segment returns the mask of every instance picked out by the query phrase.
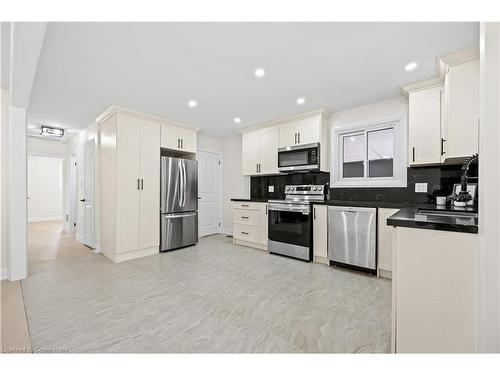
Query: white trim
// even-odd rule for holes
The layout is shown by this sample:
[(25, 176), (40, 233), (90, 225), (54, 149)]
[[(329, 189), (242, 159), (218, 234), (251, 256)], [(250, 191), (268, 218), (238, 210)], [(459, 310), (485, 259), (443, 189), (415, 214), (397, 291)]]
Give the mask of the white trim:
[(177, 121), (172, 120), (158, 116), (149, 114), (142, 112), (122, 107), (115, 105), (110, 105), (96, 118), (96, 122), (99, 124), (103, 123), (112, 116), (117, 113), (121, 113), (141, 118), (155, 121), (160, 122), (164, 122), (183, 128), (197, 132), (201, 129), (196, 127)]
[[(351, 188), (374, 187), (407, 187), (407, 149), (408, 145), (407, 126), (407, 117), (405, 113), (400, 115), (393, 116), (376, 120), (350, 124), (332, 128), (331, 135), (331, 140), (332, 150), (336, 150), (331, 153), (331, 161), (330, 188), (340, 188), (347, 187)], [(357, 179), (342, 179), (340, 170), (342, 157), (341, 154), (343, 150), (339, 145), (339, 139), (343, 134), (364, 130), (362, 131), (381, 129), (388, 126), (393, 126), (395, 131), (394, 144), (394, 178), (369, 178), (365, 177)], [(365, 164), (365, 175), (367, 166)]]
[(51, 221), (63, 221), (63, 216), (58, 216), (60, 217), (46, 217), (32, 218), (28, 218), (28, 223), (36, 222)]
[(303, 112), (293, 115), (282, 118), (269, 121), (255, 125), (239, 129), (237, 130), (241, 133), (260, 129), (280, 125), (291, 122), (302, 120), (307, 118), (321, 116), (324, 118), (329, 118), (331, 114), (330, 110), (322, 106), (321, 108), (305, 112)]
[(220, 233), (225, 235), (232, 236), (233, 234), (233, 233), (232, 229), (227, 227), (224, 227), (222, 228)]
[(114, 259), (112, 259), (114, 263), (119, 263), (130, 260), (156, 254), (159, 254), (159, 247), (150, 247), (152, 248), (148, 248), (131, 251), (123, 253), (119, 253), (114, 255)]

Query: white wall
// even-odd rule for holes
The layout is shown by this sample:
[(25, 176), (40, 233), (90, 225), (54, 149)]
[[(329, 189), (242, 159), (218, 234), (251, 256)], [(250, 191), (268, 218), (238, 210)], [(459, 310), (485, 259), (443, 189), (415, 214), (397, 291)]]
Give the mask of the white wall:
[(391, 99), (356, 107), (346, 110), (340, 111), (333, 113), (329, 121), (331, 127), (337, 127), (351, 124), (382, 120), (386, 118), (394, 117), (400, 115), (407, 115), (408, 111), (408, 100), (403, 97), (397, 97)]
[(28, 160), (28, 222), (50, 220), (62, 220), (63, 212), (63, 158), (46, 156), (29, 155)]
[(50, 155), (54, 155), (63, 156), (67, 154), (68, 148), (68, 143), (59, 142), (41, 138), (28, 137), (27, 144), (29, 154), (30, 153), (34, 153)]
[(198, 134), (197, 137), (197, 149), (205, 151), (222, 152), (222, 139), (208, 136), (202, 134)]
[(479, 221), (478, 284), (478, 351), (483, 352), (500, 352), (500, 219), (500, 202), (497, 195), (500, 190), (500, 128), (500, 25), (496, 23), (481, 23), (480, 34), (480, 119), (481, 117), (479, 140)]
[(226, 234), (232, 234), (233, 226), (232, 205), (231, 198), (250, 198), (250, 177), (242, 175), (242, 151), (241, 134), (233, 137), (227, 138), (222, 140), (223, 159), (224, 160), (223, 171), (223, 185), (224, 189), (223, 194), (223, 207), (222, 232)]
[(1, 153), (0, 157), (1, 167), (1, 218), (0, 216), (1, 224), (0, 228), (1, 232), (1, 280), (8, 278), (9, 262), (9, 228), (8, 224), (9, 220), (9, 195), (8, 172), (9, 140), (9, 90), (1, 89), (1, 129), (0, 133)]

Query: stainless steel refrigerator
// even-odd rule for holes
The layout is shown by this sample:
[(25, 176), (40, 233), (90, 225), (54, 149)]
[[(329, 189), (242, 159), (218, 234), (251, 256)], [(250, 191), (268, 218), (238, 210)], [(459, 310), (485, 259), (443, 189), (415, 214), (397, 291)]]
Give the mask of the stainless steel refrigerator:
[(197, 161), (187, 159), (168, 157), (161, 157), (161, 168), (160, 225), (161, 229), (160, 242), (160, 251), (166, 251), (192, 245), (198, 242), (198, 168)]

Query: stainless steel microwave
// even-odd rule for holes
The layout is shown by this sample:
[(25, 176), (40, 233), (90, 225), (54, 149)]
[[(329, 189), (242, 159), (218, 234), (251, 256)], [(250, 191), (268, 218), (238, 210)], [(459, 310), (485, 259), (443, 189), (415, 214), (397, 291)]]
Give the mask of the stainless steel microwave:
[(311, 144), (298, 145), (280, 148), (278, 150), (278, 169), (280, 172), (301, 171), (312, 171), (320, 169), (320, 143), (309, 143)]

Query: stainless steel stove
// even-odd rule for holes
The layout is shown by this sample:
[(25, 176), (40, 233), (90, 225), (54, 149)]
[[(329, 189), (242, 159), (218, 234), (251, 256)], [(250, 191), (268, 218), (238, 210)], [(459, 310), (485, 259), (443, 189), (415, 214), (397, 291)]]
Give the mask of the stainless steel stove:
[(325, 187), (322, 185), (287, 185), (285, 188), (285, 200), (268, 200), (269, 217), (268, 228), (268, 248), (270, 253), (282, 255), (308, 261), (312, 261), (311, 234), (310, 203), (319, 202), (323, 202), (325, 198)]

